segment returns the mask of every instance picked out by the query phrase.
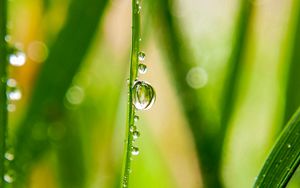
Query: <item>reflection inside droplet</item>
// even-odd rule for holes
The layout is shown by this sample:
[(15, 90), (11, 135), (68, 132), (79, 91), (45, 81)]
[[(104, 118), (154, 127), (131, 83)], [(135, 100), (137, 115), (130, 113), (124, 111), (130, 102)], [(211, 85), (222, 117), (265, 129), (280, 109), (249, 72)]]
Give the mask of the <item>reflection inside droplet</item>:
[(156, 96), (155, 92), (153, 88), (149, 83), (142, 81), (138, 81), (134, 84), (133, 89), (133, 104), (137, 110), (146, 110), (151, 108), (155, 101)]

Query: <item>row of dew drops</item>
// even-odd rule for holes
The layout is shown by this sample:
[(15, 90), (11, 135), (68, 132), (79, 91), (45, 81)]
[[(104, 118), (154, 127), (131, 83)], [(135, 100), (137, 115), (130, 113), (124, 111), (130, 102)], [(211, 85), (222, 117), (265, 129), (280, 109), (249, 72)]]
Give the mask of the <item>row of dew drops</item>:
[[(132, 87), (132, 104), (135, 108), (137, 110), (147, 110), (151, 108), (155, 101), (156, 97), (155, 91), (152, 86), (147, 82), (136, 79)], [(133, 123), (130, 125), (129, 130), (131, 133), (132, 138), (131, 139), (132, 142), (131, 153), (132, 156), (136, 156), (140, 153), (139, 149), (136, 144), (137, 139), (140, 137), (140, 133), (136, 125), (139, 119), (139, 116), (135, 115), (134, 115), (133, 119)], [(138, 69), (138, 73), (140, 74), (144, 74), (146, 73), (148, 68), (147, 67), (144, 63), (145, 57), (145, 53), (143, 52), (139, 52), (138, 55), (138, 62), (139, 60)], [(123, 187), (127, 187), (128, 182), (128, 178), (126, 175), (123, 180)], [(127, 169), (129, 174), (130, 172), (131, 174), (131, 169)], [(127, 81), (129, 85), (129, 78)], [(132, 158), (129, 159), (132, 160)]]
[[(6, 82), (7, 88), (7, 98), (8, 100), (7, 109), (10, 113), (11, 112), (15, 111), (16, 107), (14, 103), (12, 102), (20, 100), (22, 98), (22, 94), (17, 82), (15, 79), (11, 78), (5, 79), (7, 78), (3, 78), (1, 81)], [(9, 50), (8, 61), (10, 65), (16, 67), (20, 67), (24, 65), (26, 61), (26, 55), (23, 51), (16, 47), (9, 47)], [(14, 182), (15, 178), (15, 174), (13, 170), (9, 168), (9, 167), (11, 163), (14, 159), (14, 153), (11, 147), (8, 147), (5, 152), (4, 157), (6, 161), (5, 164), (7, 171), (4, 175), (3, 179), (6, 183), (10, 183)], [(8, 42), (8, 38), (5, 38), (7, 43)]]
[[(139, 80), (135, 80), (132, 90), (132, 103), (136, 110), (147, 110), (151, 108), (155, 101), (156, 97), (155, 91), (152, 86), (148, 82)], [(139, 116), (135, 115), (134, 120), (132, 125), (130, 125), (130, 131), (132, 134), (132, 139), (134, 145), (135, 141), (139, 138), (140, 134), (140, 133), (137, 128), (136, 124), (139, 119)], [(139, 74), (145, 74), (147, 71), (147, 67), (144, 63), (145, 57), (145, 53), (143, 52), (139, 52), (138, 55), (139, 64), (138, 65), (138, 70)], [(139, 154), (139, 148), (136, 146), (132, 146), (131, 150), (131, 154), (135, 156)]]

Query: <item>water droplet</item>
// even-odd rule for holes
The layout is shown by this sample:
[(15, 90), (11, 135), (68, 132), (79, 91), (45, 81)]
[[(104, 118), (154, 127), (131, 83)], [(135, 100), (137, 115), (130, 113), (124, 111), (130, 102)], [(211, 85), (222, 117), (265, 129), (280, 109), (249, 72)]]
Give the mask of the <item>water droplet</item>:
[(139, 153), (139, 149), (136, 147), (132, 147), (132, 152), (131, 150), (132, 155), (137, 156)]
[(136, 131), (137, 127), (136, 129), (136, 126), (132, 125), (130, 127), (130, 132), (132, 132)]
[(5, 182), (10, 183), (14, 182), (15, 178), (14, 173), (13, 171), (10, 171), (6, 173), (3, 178)]
[(187, 72), (186, 80), (189, 86), (195, 89), (203, 88), (207, 83), (208, 81), (208, 75), (205, 69), (204, 69), (200, 67), (197, 67), (190, 69), (188, 73)]
[(10, 35), (6, 35), (5, 37), (5, 41), (8, 42), (12, 41), (11, 40), (11, 36)]
[(139, 61), (144, 61), (145, 60), (145, 56), (146, 56), (144, 52), (140, 52), (139, 51), (138, 56)]
[(26, 56), (24, 52), (20, 51), (16, 51), (16, 52), (10, 55), (9, 57), (9, 61), (11, 65), (16, 66), (23, 66), (25, 64), (26, 60)]
[(137, 122), (139, 120), (139, 116), (135, 115), (134, 118), (134, 122)]
[(291, 144), (288, 144), (287, 147), (290, 148), (291, 148)]
[(10, 87), (16, 87), (17, 85), (17, 81), (14, 79), (11, 78), (7, 80), (7, 86)]
[(135, 140), (139, 138), (140, 134), (140, 132), (136, 131), (134, 131), (133, 134), (133, 139)]
[(136, 109), (141, 110), (145, 110), (150, 109), (155, 101), (156, 96), (155, 92), (153, 88), (149, 83), (142, 81), (138, 81), (134, 84), (133, 89), (133, 103)]
[(14, 104), (9, 103), (7, 106), (7, 110), (10, 112), (12, 112), (16, 111), (16, 105)]
[(7, 90), (7, 95), (8, 99), (9, 99), (14, 101), (19, 100), (22, 98), (22, 94), (20, 89), (16, 87), (8, 87)]
[(138, 69), (139, 73), (141, 74), (145, 74), (147, 71), (147, 66), (144, 64), (139, 64)]
[(5, 160), (6, 158), (9, 162), (10, 161), (14, 160), (14, 155), (12, 151), (8, 151), (4, 154)]
[(138, 12), (139, 14), (142, 8), (141, 5), (138, 5)]

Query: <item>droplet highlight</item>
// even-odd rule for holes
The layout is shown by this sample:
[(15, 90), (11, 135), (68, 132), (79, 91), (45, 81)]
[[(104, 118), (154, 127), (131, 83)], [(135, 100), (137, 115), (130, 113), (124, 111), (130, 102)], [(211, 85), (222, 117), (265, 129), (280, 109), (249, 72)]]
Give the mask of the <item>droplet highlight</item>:
[(141, 74), (145, 74), (147, 71), (147, 66), (144, 64), (139, 64), (138, 69), (139, 73)]
[(138, 81), (134, 84), (133, 89), (133, 100), (132, 98), (133, 104), (137, 110), (147, 110), (151, 108), (155, 102), (156, 96), (155, 92), (152, 86), (148, 83), (144, 81)]

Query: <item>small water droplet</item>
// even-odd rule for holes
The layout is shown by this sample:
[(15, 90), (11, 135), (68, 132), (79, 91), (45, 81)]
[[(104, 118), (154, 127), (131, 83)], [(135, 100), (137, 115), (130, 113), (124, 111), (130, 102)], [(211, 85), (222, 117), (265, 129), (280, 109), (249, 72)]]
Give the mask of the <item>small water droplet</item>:
[(144, 52), (140, 52), (139, 51), (138, 56), (139, 61), (144, 61), (145, 60), (145, 56), (146, 56)]
[(6, 173), (3, 178), (5, 182), (10, 183), (14, 182), (15, 178), (14, 173), (13, 171), (10, 171)]
[(139, 73), (141, 74), (145, 74), (147, 71), (147, 66), (144, 64), (139, 64), (138, 69)]
[(14, 160), (14, 155), (12, 151), (8, 151), (4, 154), (5, 160), (6, 158), (9, 162), (10, 161)]
[(11, 40), (11, 36), (10, 35), (6, 35), (5, 37), (5, 41), (8, 42), (12, 41)]
[(153, 88), (149, 83), (142, 81), (138, 81), (134, 84), (133, 89), (133, 103), (136, 109), (141, 110), (145, 110), (150, 109), (155, 101), (156, 96), (155, 92)]
[(288, 144), (287, 147), (290, 148), (291, 148), (291, 144)]
[(132, 125), (130, 127), (130, 132), (132, 132), (136, 131), (137, 127), (136, 129), (136, 126)]
[(134, 122), (137, 122), (139, 120), (139, 116), (135, 115), (134, 118)]
[(134, 131), (133, 134), (133, 139), (135, 140), (139, 138), (140, 134), (140, 132), (136, 131)]
[(132, 155), (137, 156), (139, 154), (139, 150), (138, 147), (132, 147), (132, 152), (131, 150)]
[(142, 8), (142, 6), (140, 5), (138, 5), (138, 12), (139, 14)]
[(16, 51), (16, 52), (10, 55), (9, 57), (9, 61), (12, 66), (23, 66), (25, 64), (26, 60), (26, 56), (24, 52), (20, 51)]
[(10, 112), (12, 112), (16, 111), (16, 105), (14, 104), (9, 103), (7, 106), (7, 110)]
[(11, 100), (20, 100), (22, 97), (21, 91), (16, 87), (12, 88), (10, 88), (7, 95), (9, 96), (7, 97)]

